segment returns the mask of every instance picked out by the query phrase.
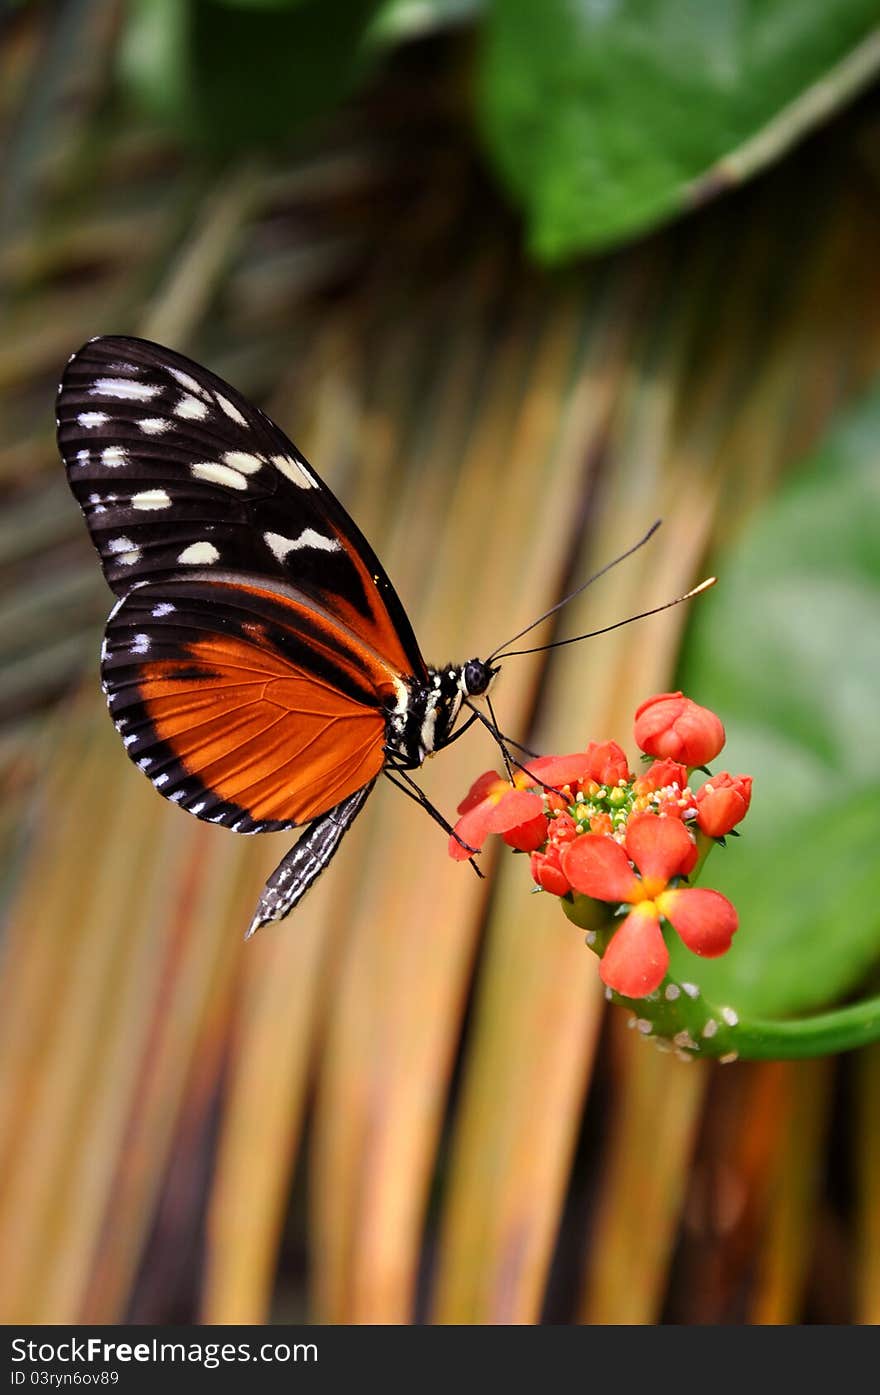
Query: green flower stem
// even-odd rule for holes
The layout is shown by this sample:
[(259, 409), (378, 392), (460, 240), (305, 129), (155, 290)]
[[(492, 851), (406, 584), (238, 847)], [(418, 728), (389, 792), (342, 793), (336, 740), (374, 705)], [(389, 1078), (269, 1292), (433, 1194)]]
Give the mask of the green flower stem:
[(880, 1040), (880, 997), (875, 997), (831, 1011), (802, 1019), (779, 1020), (741, 1019), (736, 1032), (740, 1056), (750, 1059), (792, 1059), (819, 1056), (853, 1049)]
[[(814, 1016), (798, 1019), (753, 1019), (742, 1017), (730, 1006), (718, 1008), (706, 1001), (695, 984), (677, 984), (668, 978), (652, 998), (634, 1001), (612, 993), (612, 1000), (633, 1010), (633, 1027), (667, 1049), (675, 1049), (680, 1058), (709, 1057), (728, 1063), (737, 1059), (760, 1060), (803, 1059), (849, 1050), (880, 1040), (880, 996)], [(676, 995), (671, 1002), (666, 995), (671, 991)]]
[[(677, 980), (667, 975), (659, 989), (646, 999), (629, 999), (607, 989), (610, 999), (633, 1012), (632, 1027), (664, 1049), (674, 1051), (682, 1059), (710, 1057), (728, 1063), (738, 1059), (761, 1060), (809, 1058), (852, 1049), (880, 1040), (880, 996), (809, 1017), (798, 1019), (752, 1019), (740, 1014), (733, 1004), (716, 1005), (705, 998), (697, 983)], [(608, 914), (608, 906), (580, 895), (570, 901), (562, 900), (563, 909), (572, 922), (587, 931), (587, 942), (601, 957), (619, 922)]]

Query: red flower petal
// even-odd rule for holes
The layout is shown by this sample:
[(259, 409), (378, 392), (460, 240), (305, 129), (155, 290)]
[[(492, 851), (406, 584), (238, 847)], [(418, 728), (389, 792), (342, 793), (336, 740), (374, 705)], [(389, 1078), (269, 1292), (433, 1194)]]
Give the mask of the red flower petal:
[(526, 791), (509, 787), (497, 802), (493, 802), (489, 810), (488, 832), (504, 832), (544, 814), (543, 805), (539, 795)]
[(649, 812), (633, 814), (627, 825), (625, 848), (629, 858), (634, 862), (646, 883), (654, 883), (644, 889), (648, 895), (656, 895), (673, 876), (687, 874), (695, 864), (697, 853), (696, 846), (688, 831), (678, 819), (659, 816)]
[(669, 953), (661, 932), (659, 919), (651, 905), (642, 905), (634, 908), (616, 931), (600, 963), (600, 975), (604, 983), (618, 993), (631, 998), (644, 997), (658, 988), (668, 968)]
[(731, 831), (745, 815), (750, 805), (752, 777), (742, 775), (734, 777), (726, 772), (722, 772), (706, 782), (696, 794), (697, 821), (702, 831), (712, 837), (720, 837)]
[(561, 858), (562, 869), (574, 889), (599, 900), (615, 903), (626, 903), (638, 897), (641, 891), (640, 884), (631, 867), (624, 849), (607, 835), (588, 833), (577, 838), (564, 849)]
[(621, 780), (628, 781), (630, 777), (627, 758), (619, 744), (613, 741), (607, 741), (602, 743), (590, 742), (587, 748), (587, 754), (589, 758), (588, 775), (599, 784), (616, 785)]
[(502, 834), (505, 843), (521, 852), (532, 852), (541, 846), (547, 840), (548, 830), (547, 816), (543, 812), (535, 817), (506, 830)]
[[(489, 824), (497, 806), (485, 799), (459, 817), (454, 827), (459, 837), (476, 849), (481, 849), (489, 833), (493, 831)], [(471, 855), (450, 835), (448, 848), (449, 854), (454, 860), (465, 861)]]
[(738, 917), (734, 906), (721, 894), (714, 890), (699, 888), (686, 888), (664, 892), (656, 900), (661, 912), (671, 923), (687, 947), (702, 957), (718, 957), (730, 948), (732, 938), (738, 927)]
[(648, 754), (681, 762), (690, 767), (704, 765), (718, 754), (724, 745), (725, 735), (722, 723), (714, 712), (695, 703), (680, 692), (656, 695), (641, 705), (635, 715), (634, 731), (635, 739), (640, 748)]
[(536, 777), (538, 782), (555, 787), (574, 784), (581, 780), (588, 772), (589, 760), (586, 752), (567, 755), (542, 757), (532, 761), (526, 767), (528, 773)]
[(465, 797), (457, 807), (458, 814), (464, 814), (486, 799), (495, 786), (506, 783), (496, 771), (491, 770), (483, 773), (474, 781)]

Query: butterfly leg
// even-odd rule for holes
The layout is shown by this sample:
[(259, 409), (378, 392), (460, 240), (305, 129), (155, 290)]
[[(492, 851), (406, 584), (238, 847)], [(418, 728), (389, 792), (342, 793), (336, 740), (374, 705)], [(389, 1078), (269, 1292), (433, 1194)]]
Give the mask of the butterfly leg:
[(313, 821), (268, 879), (259, 899), (253, 919), (245, 937), (249, 940), (259, 928), (271, 921), (279, 921), (289, 914), (319, 877), (334, 856), (343, 837), (362, 808), (376, 781), (371, 782)]
[(440, 825), (449, 836), (454, 838), (462, 848), (472, 855), (469, 859), (470, 864), (481, 879), (483, 875), (472, 856), (479, 851), (463, 840), (435, 806), (431, 802), (417, 784), (402, 768), (396, 766), (390, 767), (386, 766), (384, 773), (395, 786), (424, 809), (434, 821)]
[[(486, 726), (501, 750), (510, 775), (510, 766), (514, 766), (520, 770), (529, 773), (526, 766), (506, 749), (509, 744), (534, 757), (538, 754), (502, 733), (495, 722), (490, 720), (476, 708), (472, 707), (474, 717), (469, 720), (478, 719)], [(547, 784), (538, 777), (533, 775), (534, 783), (551, 792), (560, 793), (555, 787)]]
[(457, 741), (462, 736), (466, 733), (477, 719), (478, 713), (474, 712), (467, 719), (462, 726), (458, 728), (447, 738), (443, 741), (443, 747), (445, 748)]

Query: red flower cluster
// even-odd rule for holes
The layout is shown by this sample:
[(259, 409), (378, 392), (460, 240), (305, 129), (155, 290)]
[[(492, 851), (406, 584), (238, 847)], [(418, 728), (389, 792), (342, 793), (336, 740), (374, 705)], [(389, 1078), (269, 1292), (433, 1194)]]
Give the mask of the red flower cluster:
[[(455, 834), (471, 846), (480, 849), (489, 833), (500, 833), (512, 848), (530, 853), (531, 873), (538, 887), (559, 897), (583, 896), (607, 905), (608, 922), (625, 910), (607, 945), (599, 970), (604, 982), (625, 997), (642, 998), (661, 985), (670, 958), (661, 927), (666, 920), (693, 952), (710, 958), (726, 952), (737, 927), (736, 910), (720, 893), (679, 885), (696, 867), (701, 850), (697, 835), (704, 835), (704, 844), (731, 831), (749, 809), (752, 777), (724, 773), (710, 778), (694, 793), (689, 786), (689, 770), (714, 758), (724, 745), (724, 728), (716, 715), (677, 692), (649, 698), (636, 712), (634, 735), (641, 750), (658, 758), (639, 775), (631, 774), (625, 753), (616, 742), (590, 743), (582, 753), (534, 760), (510, 782), (491, 770), (479, 777), (460, 806)], [(460, 861), (469, 855), (453, 837), (448, 850)]]

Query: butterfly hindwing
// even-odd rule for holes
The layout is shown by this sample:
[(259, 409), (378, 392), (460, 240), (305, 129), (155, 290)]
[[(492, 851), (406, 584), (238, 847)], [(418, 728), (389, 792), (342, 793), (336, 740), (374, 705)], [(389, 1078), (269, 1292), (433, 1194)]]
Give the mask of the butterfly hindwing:
[(72, 490), (84, 513), (109, 585), (121, 597), (142, 581), (153, 584), (194, 569), (250, 574), (298, 587), (383, 656), (395, 670), (424, 677), (425, 666), (408, 619), (390, 581), (364, 536), (302, 455), (274, 423), (226, 382), (192, 361), (147, 340), (103, 336), (89, 342), (69, 361), (58, 396), (58, 440)]
[(135, 588), (112, 611), (102, 654), (102, 676), (111, 714), (131, 757), (163, 795), (201, 818), (245, 832), (270, 831), (299, 825), (319, 816), (374, 780), (384, 764), (385, 711), (394, 702), (400, 681), (383, 661), (331, 616), (294, 590), (272, 591), (260, 578), (216, 573), (203, 573)]

